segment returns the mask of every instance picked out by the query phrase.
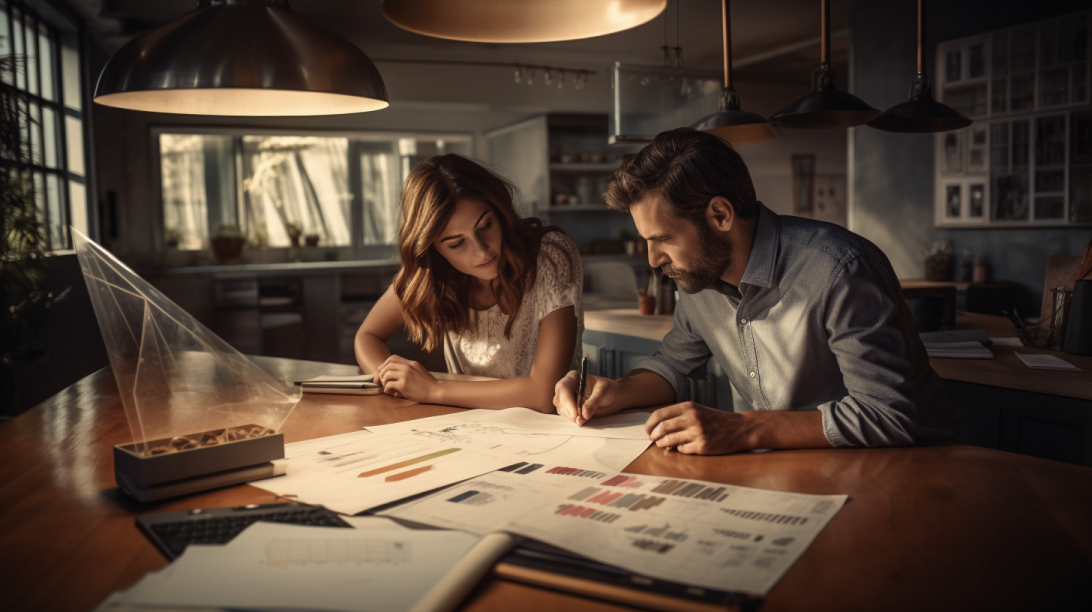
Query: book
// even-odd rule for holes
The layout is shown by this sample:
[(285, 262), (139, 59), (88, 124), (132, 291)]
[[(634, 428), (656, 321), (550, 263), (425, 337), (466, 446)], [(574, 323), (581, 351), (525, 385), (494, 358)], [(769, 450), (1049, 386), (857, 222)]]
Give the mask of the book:
[(1028, 367), (1032, 369), (1067, 371), (1082, 371), (1080, 368), (1056, 356), (1047, 354), (1028, 354), (1016, 352), (1016, 356)]

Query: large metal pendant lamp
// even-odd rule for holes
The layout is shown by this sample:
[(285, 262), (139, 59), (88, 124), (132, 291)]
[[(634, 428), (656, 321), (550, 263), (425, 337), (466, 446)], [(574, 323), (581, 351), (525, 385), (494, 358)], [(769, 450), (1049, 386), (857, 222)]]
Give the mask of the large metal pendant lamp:
[(776, 125), (791, 128), (846, 128), (864, 124), (878, 117), (881, 113), (850, 93), (838, 90), (835, 81), (835, 74), (831, 68), (829, 60), (830, 50), (829, 9), (829, 0), (821, 0), (822, 25), (821, 30), (821, 66), (814, 76), (813, 92), (806, 95), (771, 117), (770, 121)]
[(644, 24), (659, 15), (666, 8), (667, 0), (384, 0), (382, 10), (387, 19), (396, 25), (412, 32), (444, 39), (489, 43), (525, 43), (566, 41), (612, 34)]
[(351, 42), (307, 21), (288, 9), (288, 0), (199, 0), (197, 10), (131, 40), (109, 60), (98, 80), (94, 101), (102, 105), (142, 111), (200, 115), (266, 116), (334, 115), (379, 110), (390, 105), (381, 75), (367, 56)]
[(731, 29), (729, 0), (722, 0), (724, 61), (724, 88), (721, 94), (719, 111), (703, 118), (692, 126), (695, 129), (707, 132), (717, 136), (733, 145), (744, 145), (766, 141), (778, 137), (777, 133), (769, 122), (761, 115), (741, 110), (740, 99), (733, 85), (731, 70)]
[(930, 80), (924, 69), (924, 39), (925, 17), (924, 0), (918, 0), (917, 59), (917, 74), (912, 84), (909, 101), (896, 105), (868, 124), (871, 127), (886, 131), (906, 133), (926, 133), (948, 131), (969, 126), (973, 121), (948, 106), (934, 100), (932, 94)]

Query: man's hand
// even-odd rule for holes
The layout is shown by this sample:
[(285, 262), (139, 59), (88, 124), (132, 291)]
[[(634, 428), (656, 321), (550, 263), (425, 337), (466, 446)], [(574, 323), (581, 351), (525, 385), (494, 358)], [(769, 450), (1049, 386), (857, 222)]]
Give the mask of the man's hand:
[(424, 403), (436, 403), (436, 399), (440, 382), (421, 364), (396, 355), (391, 355), (377, 369), (374, 379), (376, 383), (381, 385), (384, 392), (395, 397), (409, 399), (413, 401)]
[(663, 448), (675, 447), (679, 452), (687, 454), (715, 455), (732, 453), (753, 448), (749, 442), (752, 425), (744, 413), (725, 412), (699, 405), (692, 402), (684, 402), (659, 409), (652, 413), (645, 425), (645, 431), (657, 446)]
[(616, 412), (623, 407), (616, 400), (616, 381), (609, 379), (591, 375), (587, 375), (583, 408), (579, 408), (577, 394), (579, 375), (578, 371), (572, 370), (556, 383), (553, 403), (558, 414), (564, 416), (578, 425), (582, 425), (595, 416), (602, 416)]

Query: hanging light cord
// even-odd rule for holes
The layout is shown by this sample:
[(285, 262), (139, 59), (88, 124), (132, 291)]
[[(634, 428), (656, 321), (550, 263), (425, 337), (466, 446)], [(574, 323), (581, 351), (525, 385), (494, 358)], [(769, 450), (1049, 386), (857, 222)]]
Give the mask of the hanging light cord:
[(724, 66), (724, 86), (727, 90), (733, 88), (731, 68), (731, 31), (730, 8), (727, 0), (722, 0), (722, 9), (724, 22), (723, 29), (723, 44)]

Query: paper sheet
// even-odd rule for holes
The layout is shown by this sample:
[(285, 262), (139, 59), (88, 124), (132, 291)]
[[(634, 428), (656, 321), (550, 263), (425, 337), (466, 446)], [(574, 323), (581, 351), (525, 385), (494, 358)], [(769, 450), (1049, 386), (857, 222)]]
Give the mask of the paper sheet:
[(821, 496), (770, 491), (683, 479), (609, 473), (563, 466), (543, 466), (539, 469), (491, 473), (383, 513), (403, 519), (480, 534), (500, 530), (531, 537), (599, 561), (651, 576), (707, 588), (766, 595), (847, 500), (845, 495)]
[(464, 533), (428, 530), (333, 529), (257, 522), (225, 546), (191, 545), (167, 572), (151, 573), (129, 591), (114, 599), (115, 605), (327, 610), (334, 611), (402, 612), (410, 608), (473, 547), (479, 538)]
[(290, 496), (307, 503), (320, 504), (338, 512), (351, 514), (464, 480), (514, 463), (513, 456), (504, 453), (484, 452), (470, 447), (412, 436), (371, 434), (364, 431), (286, 445), (286, 476), (251, 482), (253, 486), (284, 496)]
[(449, 433), (435, 436), (417, 436), (409, 434), (374, 434), (362, 431), (288, 444), (285, 448), (285, 476), (252, 482), (254, 486), (307, 503), (320, 504), (341, 513), (354, 514), (515, 464), (524, 465), (578, 463), (600, 471), (619, 471), (642, 454), (649, 444), (648, 440), (624, 440), (491, 431), (477, 435)]
[(542, 413), (526, 408), (509, 408), (502, 410), (464, 410), (456, 413), (384, 425), (367, 427), (374, 433), (409, 433), (420, 435), (462, 434), (479, 436), (491, 433), (528, 433), (586, 437), (612, 438), (649, 441), (643, 427), (650, 414), (642, 412), (614, 414), (593, 419), (582, 427), (559, 415)]

